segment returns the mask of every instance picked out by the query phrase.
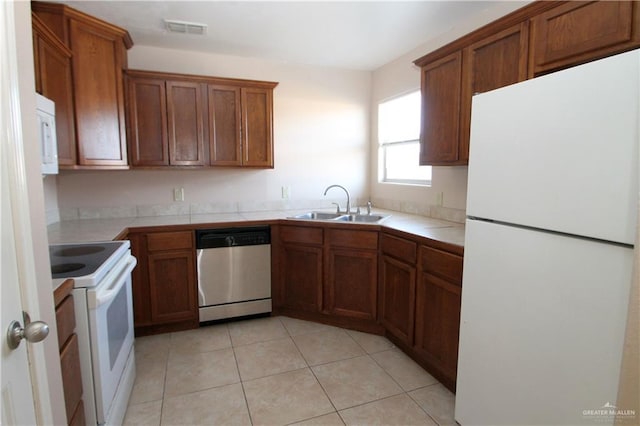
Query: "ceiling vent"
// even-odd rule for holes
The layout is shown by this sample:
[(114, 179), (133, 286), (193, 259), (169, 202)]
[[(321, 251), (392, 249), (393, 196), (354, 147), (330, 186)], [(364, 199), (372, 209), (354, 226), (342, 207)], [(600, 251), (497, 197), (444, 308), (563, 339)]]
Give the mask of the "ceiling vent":
[(165, 27), (169, 32), (176, 33), (186, 34), (201, 35), (205, 35), (207, 31), (207, 25), (203, 24), (183, 21), (164, 19)]

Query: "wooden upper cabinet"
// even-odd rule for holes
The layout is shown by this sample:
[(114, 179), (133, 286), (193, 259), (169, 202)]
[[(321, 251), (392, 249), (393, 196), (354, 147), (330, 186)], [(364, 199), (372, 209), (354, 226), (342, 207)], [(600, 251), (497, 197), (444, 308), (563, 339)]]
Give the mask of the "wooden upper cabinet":
[(458, 160), (468, 163), (471, 111), (472, 95), (482, 93), (522, 81), (527, 80), (528, 38), (528, 23), (524, 22), (474, 43), (463, 50), (463, 68), (460, 131), (460, 148)]
[(273, 103), (272, 94), (274, 86), (265, 88), (263, 83), (259, 87), (245, 86), (241, 87), (209, 84), (209, 137), (210, 161), (211, 165), (224, 166), (235, 166), (273, 168)]
[(76, 108), (76, 121), (78, 141), (78, 165), (127, 166), (125, 125), (124, 116), (124, 97), (122, 75), (125, 52), (121, 37), (76, 20), (70, 20), (70, 29), (71, 47), (74, 54), (72, 60), (74, 75), (74, 97)]
[(60, 165), (71, 166), (76, 165), (76, 147), (75, 124), (71, 62), (72, 52), (42, 21), (38, 16), (32, 13), (33, 38), (36, 92), (54, 101), (56, 113), (56, 129), (58, 149), (58, 161)]
[(274, 168), (273, 153), (272, 106), (273, 102), (272, 97), (272, 89), (248, 87), (241, 88), (242, 120), (242, 140), (243, 162), (243, 166), (250, 166), (268, 168)]
[(127, 70), (126, 74), (127, 86), (127, 109), (129, 148), (132, 167), (161, 167), (174, 166), (189, 167), (220, 166), (273, 168), (272, 105), (272, 91), (278, 83), (132, 70)]
[(546, 73), (635, 48), (640, 46), (640, 2), (624, 1), (535, 1), (452, 42), (414, 61), (421, 68), (422, 118), (420, 165), (468, 165), (472, 95), (476, 93), (486, 92)]
[(124, 114), (124, 90), (122, 72), (126, 67), (126, 50), (133, 45), (128, 34), (125, 30), (61, 4), (32, 2), (32, 9), (72, 52), (71, 64), (73, 88), (72, 92), (75, 121), (75, 147), (76, 153), (75, 164), (60, 164), (62, 168), (104, 168), (120, 169), (127, 168), (127, 157)]
[(640, 3), (629, 1), (598, 1), (580, 2), (569, 2), (533, 17), (532, 21), (532, 74), (538, 74), (599, 58), (633, 48), (640, 45)]
[(208, 89), (209, 115), (209, 139), (210, 161), (210, 165), (229, 166), (238, 166), (242, 165), (241, 125), (241, 88), (236, 86), (228, 86), (209, 84)]
[(460, 161), (459, 138), (460, 104), (462, 65), (462, 53), (458, 51), (423, 67), (421, 73), (422, 101), (422, 116), (420, 150), (420, 165), (428, 165), (454, 164)]
[(171, 165), (182, 166), (203, 166), (206, 162), (204, 148), (203, 102), (200, 84), (192, 82), (167, 81), (167, 105), (169, 148), (169, 159)]
[(127, 87), (127, 109), (129, 150), (131, 158), (131, 165), (135, 167), (174, 166), (202, 166), (206, 164), (204, 124), (205, 112), (205, 104), (202, 85), (196, 82), (164, 79), (161, 74), (129, 71), (126, 73)]
[(167, 166), (169, 162), (169, 155), (167, 127), (167, 99), (165, 81), (160, 79), (135, 77), (128, 75), (127, 80), (127, 107), (128, 129), (128, 140), (131, 166)]

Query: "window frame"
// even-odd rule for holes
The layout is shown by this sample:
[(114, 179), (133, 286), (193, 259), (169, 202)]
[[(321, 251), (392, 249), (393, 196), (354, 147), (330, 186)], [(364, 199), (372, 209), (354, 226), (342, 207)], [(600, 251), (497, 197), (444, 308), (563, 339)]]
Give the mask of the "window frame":
[[(420, 89), (417, 89), (392, 97), (386, 99), (378, 102), (378, 117), (377, 124), (379, 156), (379, 168), (378, 166), (379, 183), (396, 184), (419, 186), (424, 186), (431, 187), (433, 178), (432, 174), (430, 179), (402, 179), (388, 178), (387, 173), (387, 148), (396, 146), (417, 144), (420, 149), (420, 128), (419, 130), (417, 139), (401, 140), (389, 142), (384, 142), (380, 141), (380, 106), (385, 103), (407, 96), (417, 93), (420, 93)], [(418, 166), (421, 167), (430, 167), (433, 172), (432, 166)]]

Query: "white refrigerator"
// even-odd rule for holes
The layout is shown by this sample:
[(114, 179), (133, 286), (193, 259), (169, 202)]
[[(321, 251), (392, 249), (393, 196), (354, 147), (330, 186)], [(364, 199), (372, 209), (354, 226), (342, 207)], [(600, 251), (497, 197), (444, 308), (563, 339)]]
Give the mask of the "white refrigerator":
[[(640, 51), (632, 51), (502, 88), (473, 97), (465, 248), (455, 418), (462, 425), (613, 425), (614, 413), (632, 416), (616, 403), (632, 274), (638, 205)], [(632, 424), (640, 423), (640, 412), (635, 414)]]

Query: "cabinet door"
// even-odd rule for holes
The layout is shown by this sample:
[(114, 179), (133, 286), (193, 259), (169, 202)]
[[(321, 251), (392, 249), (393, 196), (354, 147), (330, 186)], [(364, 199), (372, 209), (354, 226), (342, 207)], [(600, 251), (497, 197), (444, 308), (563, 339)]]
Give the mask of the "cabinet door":
[(640, 46), (640, 13), (637, 2), (625, 1), (599, 1), (585, 2), (568, 2), (552, 9), (533, 18), (532, 23), (533, 75), (581, 63), (635, 47)]
[(273, 168), (274, 164), (273, 160), (272, 101), (272, 89), (250, 88), (241, 88), (242, 108), (242, 161), (244, 166), (250, 166), (268, 168)]
[(148, 256), (148, 266), (150, 289), (150, 297), (151, 319), (153, 323), (158, 323), (187, 320), (198, 318), (198, 305), (196, 297), (196, 288), (194, 255), (192, 249), (182, 251), (174, 251), (153, 253)]
[(387, 330), (409, 345), (413, 345), (414, 318), (415, 304), (416, 268), (383, 254), (380, 265), (381, 280), (379, 297), (381, 306), (380, 319)]
[(459, 160), (468, 162), (471, 111), (472, 95), (488, 91), (525, 80), (527, 76), (528, 38), (528, 23), (522, 23), (473, 44), (463, 50), (463, 76), (461, 106), (460, 133), (460, 147)]
[(128, 143), (132, 166), (169, 166), (169, 156), (167, 126), (167, 101), (165, 81), (160, 79), (128, 77), (127, 82)]
[(218, 166), (242, 166), (241, 131), (240, 133), (241, 113), (240, 100), (241, 102), (240, 88), (232, 86), (208, 85), (208, 91), (209, 113), (209, 138), (210, 164)]
[(203, 106), (201, 87), (199, 83), (172, 81), (167, 81), (167, 100), (169, 148), (170, 165), (199, 166), (205, 165), (204, 145)]
[(295, 244), (284, 243), (280, 251), (281, 295), (281, 303), (287, 308), (312, 312), (320, 312), (322, 305), (322, 297), (323, 257), (322, 248)]
[(451, 165), (459, 162), (459, 131), (460, 109), (462, 53), (459, 51), (423, 67), (421, 73), (422, 113), (420, 150), (420, 165)]
[(421, 273), (417, 287), (416, 298), (415, 344), (414, 348), (426, 361), (454, 383), (456, 378), (459, 331), (461, 292), (461, 287), (429, 273)]
[(74, 85), (74, 96), (78, 150), (78, 164), (89, 166), (127, 166), (127, 161), (124, 110), (124, 93), (122, 72), (125, 52), (122, 38), (109, 33), (87, 24), (70, 19), (70, 41), (73, 54), (72, 60)]
[(60, 166), (73, 166), (77, 163), (72, 74), (71, 67), (71, 53), (66, 47), (54, 42), (48, 37), (40, 32), (39, 25), (34, 22), (34, 58), (36, 66), (36, 76), (38, 92), (55, 102), (56, 118), (56, 130), (58, 153), (58, 162)]
[(326, 283), (326, 298), (327, 302), (323, 310), (330, 314), (345, 317), (372, 320), (376, 320), (377, 288), (377, 252), (358, 250), (333, 248), (328, 251), (328, 267)]

